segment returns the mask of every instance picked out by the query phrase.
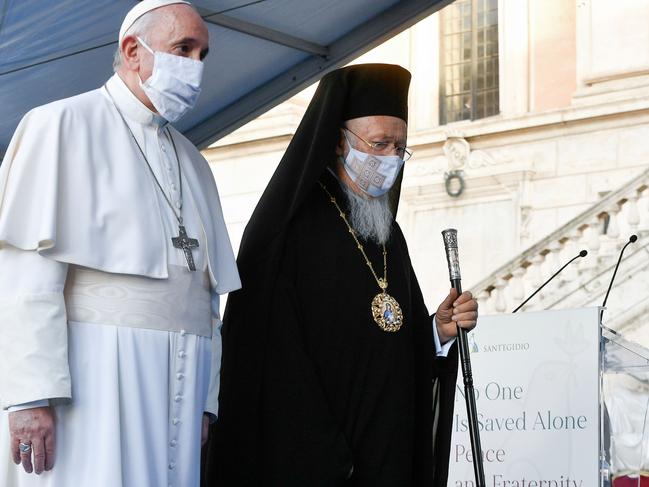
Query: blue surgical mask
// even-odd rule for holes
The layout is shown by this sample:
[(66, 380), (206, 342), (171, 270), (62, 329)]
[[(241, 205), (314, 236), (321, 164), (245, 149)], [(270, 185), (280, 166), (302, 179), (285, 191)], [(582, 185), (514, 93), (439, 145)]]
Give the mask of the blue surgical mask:
[(404, 163), (403, 159), (395, 154), (390, 156), (369, 154), (358, 150), (352, 147), (345, 133), (345, 138), (349, 147), (349, 152), (343, 161), (343, 165), (347, 173), (352, 180), (363, 192), (372, 197), (378, 197), (383, 195), (389, 191), (394, 184), (399, 173)]

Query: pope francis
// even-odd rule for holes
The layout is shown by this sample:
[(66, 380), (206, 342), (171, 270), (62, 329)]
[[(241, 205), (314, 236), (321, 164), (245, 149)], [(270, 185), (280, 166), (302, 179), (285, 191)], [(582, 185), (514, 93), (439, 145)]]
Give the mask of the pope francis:
[(187, 1), (143, 0), (127, 14), (119, 32), (119, 47), (114, 60), (115, 74), (99, 89), (33, 109), (25, 115), (14, 135), (0, 167), (0, 445), (0, 486), (67, 487), (71, 486), (124, 487), (198, 486), (201, 440), (205, 440), (208, 422), (217, 416), (221, 353), (219, 296), (241, 286), (212, 174), (198, 150), (170, 125), (193, 107), (200, 91), (204, 59), (208, 52), (208, 31), (200, 16)]

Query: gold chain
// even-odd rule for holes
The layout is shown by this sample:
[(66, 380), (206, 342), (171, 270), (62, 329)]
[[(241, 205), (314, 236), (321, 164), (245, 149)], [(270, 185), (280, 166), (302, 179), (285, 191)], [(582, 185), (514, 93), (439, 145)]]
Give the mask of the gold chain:
[(383, 250), (384, 278), (379, 278), (373, 268), (372, 264), (366, 254), (362, 245), (358, 239), (355, 232), (349, 223), (345, 214), (337, 203), (336, 199), (328, 190), (325, 185), (319, 182), (320, 185), (329, 197), (331, 201), (338, 211), (339, 215), (347, 226), (349, 232), (355, 240), (357, 247), (365, 259), (366, 264), (369, 268), (379, 287), (385, 292), (388, 286), (387, 275), (387, 252), (384, 243), (382, 246)]

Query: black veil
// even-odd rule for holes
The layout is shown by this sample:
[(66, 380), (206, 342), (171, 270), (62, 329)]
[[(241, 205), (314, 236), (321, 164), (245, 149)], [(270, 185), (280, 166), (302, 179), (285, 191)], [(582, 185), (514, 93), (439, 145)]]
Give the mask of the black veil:
[[(407, 95), (411, 76), (409, 72), (400, 66), (383, 64), (365, 64), (351, 66), (334, 71), (323, 77), (288, 148), (260, 200), (245, 230), (238, 257), (240, 265), (249, 259), (258, 259), (270, 242), (280, 234), (296, 212), (328, 164), (336, 159), (335, 149), (339, 139), (339, 129), (345, 121), (360, 117), (376, 115), (390, 115), (408, 121)], [(397, 202), (401, 178), (400, 174), (399, 183), (394, 185), (397, 194), (390, 198)]]

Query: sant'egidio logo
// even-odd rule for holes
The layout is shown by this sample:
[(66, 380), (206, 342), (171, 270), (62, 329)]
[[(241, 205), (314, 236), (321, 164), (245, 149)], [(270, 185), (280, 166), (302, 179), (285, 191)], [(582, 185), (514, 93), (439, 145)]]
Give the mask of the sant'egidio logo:
[(468, 344), (470, 353), (475, 353), (482, 352), (486, 353), (493, 352), (512, 352), (529, 351), (530, 347), (529, 342), (509, 343), (486, 344), (486, 345), (479, 346), (478, 342), (476, 339), (476, 334), (473, 332), (468, 335)]
[(519, 343), (509, 343), (491, 344), (482, 346), (481, 351), (486, 353), (489, 352), (514, 352), (529, 351), (531, 345), (527, 342), (521, 342)]

